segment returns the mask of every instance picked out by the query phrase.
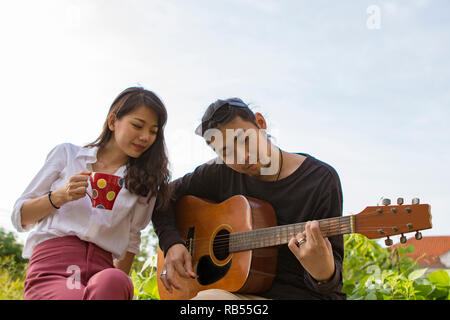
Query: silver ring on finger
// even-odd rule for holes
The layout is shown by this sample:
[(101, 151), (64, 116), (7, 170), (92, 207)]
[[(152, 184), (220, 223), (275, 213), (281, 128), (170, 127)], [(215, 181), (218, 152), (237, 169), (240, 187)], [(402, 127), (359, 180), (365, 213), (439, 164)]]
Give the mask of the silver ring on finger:
[(300, 239), (300, 240), (296, 242), (297, 247), (299, 247), (307, 241), (306, 238), (304, 238)]

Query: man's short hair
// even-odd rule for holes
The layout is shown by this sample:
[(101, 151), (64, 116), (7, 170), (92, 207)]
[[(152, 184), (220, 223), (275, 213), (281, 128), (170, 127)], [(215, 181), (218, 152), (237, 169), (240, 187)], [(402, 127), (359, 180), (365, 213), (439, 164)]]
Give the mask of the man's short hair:
[(239, 98), (234, 97), (223, 100), (220, 99), (210, 104), (203, 115), (201, 124), (196, 128), (195, 133), (198, 135), (203, 136), (206, 130), (216, 128), (220, 125), (226, 124), (231, 121), (237, 116), (241, 117), (244, 120), (252, 122), (256, 125), (256, 119), (254, 114), (247, 104), (245, 103)]

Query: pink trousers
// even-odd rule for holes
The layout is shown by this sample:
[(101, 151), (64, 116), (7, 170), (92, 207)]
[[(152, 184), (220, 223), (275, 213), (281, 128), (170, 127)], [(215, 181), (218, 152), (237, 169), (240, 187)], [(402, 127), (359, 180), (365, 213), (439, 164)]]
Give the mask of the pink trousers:
[(65, 236), (48, 240), (38, 244), (34, 249), (28, 267), (24, 287), (24, 300), (132, 300), (134, 292), (133, 283), (126, 273), (121, 270), (114, 268), (112, 254), (89, 242), (83, 241), (75, 236)]

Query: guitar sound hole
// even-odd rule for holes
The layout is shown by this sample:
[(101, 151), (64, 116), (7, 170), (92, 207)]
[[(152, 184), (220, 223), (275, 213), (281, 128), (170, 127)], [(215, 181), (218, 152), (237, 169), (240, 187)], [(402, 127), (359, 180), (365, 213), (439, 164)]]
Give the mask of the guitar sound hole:
[(224, 260), (228, 257), (229, 253), (229, 234), (230, 234), (228, 230), (222, 229), (224, 230), (221, 230), (217, 233), (213, 242), (213, 253), (217, 260)]
[(205, 286), (213, 283), (223, 278), (227, 273), (230, 267), (232, 262), (231, 260), (223, 266), (219, 266), (214, 263), (209, 255), (205, 255), (200, 258), (197, 267), (196, 272), (198, 276), (197, 280), (200, 284)]

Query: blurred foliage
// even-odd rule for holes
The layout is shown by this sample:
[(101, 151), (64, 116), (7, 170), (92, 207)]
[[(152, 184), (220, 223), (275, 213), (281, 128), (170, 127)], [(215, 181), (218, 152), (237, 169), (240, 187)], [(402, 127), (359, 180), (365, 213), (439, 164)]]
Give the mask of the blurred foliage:
[(160, 299), (158, 291), (157, 281), (156, 266), (156, 256), (150, 256), (143, 265), (139, 272), (133, 268), (131, 272), (131, 278), (133, 282), (134, 286), (134, 300), (158, 300)]
[(19, 300), (23, 299), (23, 288), (28, 260), (23, 258), (22, 257), (22, 253), (23, 245), (17, 242), (15, 235), (11, 232), (7, 232), (2, 228), (0, 228), (0, 300)]
[(135, 257), (130, 275), (134, 285), (134, 300), (159, 300), (159, 295), (157, 286), (156, 269), (156, 255), (157, 237), (150, 225), (150, 228), (142, 233), (141, 240), (141, 253)]
[[(442, 270), (426, 273), (427, 269), (420, 269), (415, 261), (405, 255), (416, 250), (412, 245), (406, 248), (383, 248), (375, 241), (358, 234), (344, 235), (345, 255), (343, 269), (343, 289), (349, 300), (450, 300), (450, 270)], [(0, 228), (0, 300), (23, 299), (23, 288), (28, 260), (21, 257), (23, 245), (17, 242), (13, 233), (7, 232)], [(135, 257), (130, 276), (134, 284), (134, 300), (159, 300), (157, 283), (156, 264), (156, 251), (157, 239), (151, 227), (142, 233), (141, 253)]]
[(427, 268), (419, 269), (416, 262), (405, 255), (409, 252), (414, 252), (415, 246), (390, 248), (383, 248), (374, 241), (358, 234), (351, 234), (344, 237), (345, 254), (343, 270), (344, 285), (343, 290), (348, 296), (348, 300), (450, 300), (450, 270), (440, 270), (426, 274)]
[(2, 267), (5, 265), (9, 265), (14, 264), (14, 257), (10, 256), (5, 257), (0, 257), (0, 300), (23, 300), (23, 288), (24, 284), (25, 276), (21, 277), (17, 277), (10, 273), (8, 269)]

